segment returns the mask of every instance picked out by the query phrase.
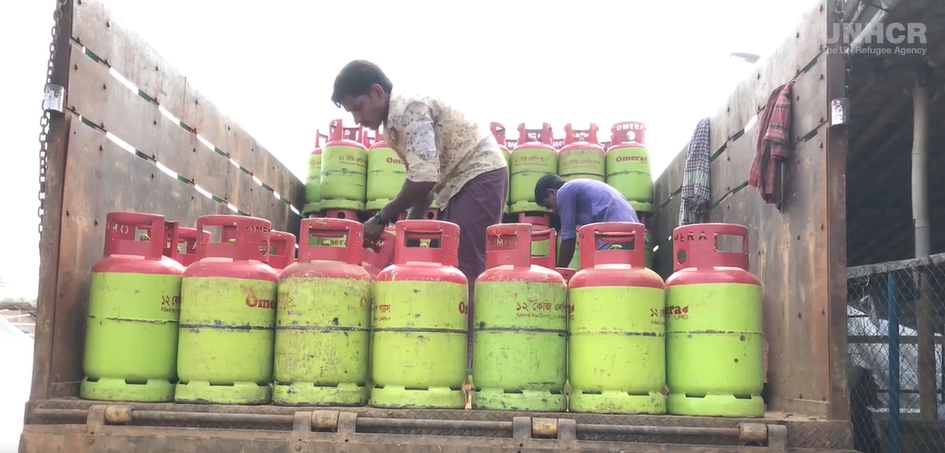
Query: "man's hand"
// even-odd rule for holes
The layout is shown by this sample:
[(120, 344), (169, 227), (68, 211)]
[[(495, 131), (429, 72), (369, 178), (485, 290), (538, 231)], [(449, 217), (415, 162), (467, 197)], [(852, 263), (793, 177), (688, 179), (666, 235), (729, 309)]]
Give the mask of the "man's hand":
[(365, 240), (371, 242), (376, 242), (380, 237), (384, 230), (385, 225), (380, 222), (378, 216), (373, 216), (363, 224), (364, 228), (363, 235)]

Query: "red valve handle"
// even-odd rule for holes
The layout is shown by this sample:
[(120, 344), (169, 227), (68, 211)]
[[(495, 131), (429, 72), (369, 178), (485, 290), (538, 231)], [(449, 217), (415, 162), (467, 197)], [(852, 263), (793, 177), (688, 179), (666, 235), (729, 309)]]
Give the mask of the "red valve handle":
[[(435, 220), (405, 220), (395, 223), (396, 246), (394, 254), (394, 260), (396, 265), (403, 265), (409, 262), (418, 262), (437, 263), (447, 266), (456, 267), (458, 263), (458, 251), (460, 228), (454, 223)], [(407, 247), (408, 240), (423, 240), (421, 239), (438, 240), (440, 246), (436, 248), (428, 247)]]
[[(531, 264), (544, 267), (550, 269), (555, 269), (556, 265), (556, 240), (557, 234), (555, 230), (551, 228), (532, 225), (531, 239), (531, 243), (548, 241), (548, 251), (546, 255), (531, 256)], [(528, 250), (531, 251), (531, 246)]]
[(270, 244), (271, 222), (265, 219), (238, 215), (215, 215), (200, 216), (197, 221), (197, 230), (203, 231), (208, 227), (217, 226), (222, 227), (221, 242), (213, 242), (209, 239), (201, 238), (196, 248), (198, 260), (210, 257), (231, 259), (235, 261), (240, 260), (256, 260), (268, 264)]
[(614, 123), (611, 129), (611, 141), (614, 146), (624, 143), (628, 143), (635, 142), (641, 144), (645, 144), (645, 134), (646, 128), (643, 122), (630, 121)]
[[(301, 221), (300, 236), (307, 239), (299, 241), (298, 262), (307, 263), (317, 260), (340, 262), (360, 266), (362, 261), (363, 225), (355, 220), (325, 217), (305, 219)], [(310, 243), (312, 237), (321, 238), (345, 238), (345, 248), (323, 245), (318, 241), (314, 244)]]
[[(159, 260), (163, 257), (164, 245), (163, 240), (158, 238), (164, 238), (165, 219), (163, 215), (145, 213), (116, 211), (107, 213), (106, 218), (106, 233), (104, 247), (104, 256), (123, 255), (140, 256), (150, 260)], [(141, 242), (135, 235), (138, 228), (148, 231), (148, 238), (156, 238)]]
[(504, 265), (509, 265), (520, 268), (531, 266), (531, 247), (532, 237), (531, 225), (524, 223), (507, 223), (505, 224), (495, 224), (486, 228), (486, 268), (488, 269)]
[(571, 123), (565, 125), (565, 140), (564, 144), (567, 145), (577, 142), (587, 142), (595, 145), (599, 144), (598, 139), (598, 134), (599, 128), (597, 124), (591, 123), (588, 129), (574, 129)]
[(198, 239), (198, 230), (195, 228), (183, 227), (178, 229), (179, 243), (182, 242), (184, 246), (182, 250), (179, 250), (178, 261), (183, 265), (187, 266), (196, 260), (196, 251), (197, 243), (201, 240), (209, 242), (211, 239), (211, 234), (207, 231), (202, 231)]
[(360, 137), (360, 141), (365, 148), (369, 148), (376, 142), (374, 135), (370, 134), (368, 130), (359, 130)]
[(296, 239), (295, 235), (287, 232), (272, 230), (270, 234), (270, 248), (269, 261), (271, 268), (279, 270), (283, 269), (296, 261)]
[(163, 251), (163, 255), (172, 259), (175, 261), (179, 261), (179, 254), (178, 245), (180, 241), (179, 236), (179, 222), (175, 221), (164, 221), (164, 237), (165, 239)]
[[(541, 129), (527, 129), (525, 123), (522, 123), (518, 125), (519, 137), (516, 143), (523, 144), (530, 142), (539, 142), (543, 144), (551, 146), (554, 140), (551, 125), (544, 122)], [(530, 133), (535, 135), (535, 139), (533, 140), (529, 138)]]
[[(738, 268), (748, 271), (749, 267), (748, 236), (748, 227), (736, 224), (708, 223), (706, 224), (696, 224), (677, 227), (673, 232), (674, 252), (674, 271), (689, 268), (712, 267), (731, 267)], [(741, 237), (741, 252), (725, 252), (718, 249), (720, 236), (728, 235)]]
[(507, 146), (506, 133), (506, 129), (504, 125), (500, 123), (496, 122), (490, 122), (490, 128), (492, 133), (495, 138), (500, 146)]
[(363, 127), (360, 126), (356, 127), (344, 127), (341, 119), (331, 120), (329, 127), (329, 136), (331, 141), (348, 140), (358, 142), (362, 142)]
[(329, 140), (329, 136), (326, 134), (322, 134), (319, 129), (316, 132), (316, 142), (315, 147), (318, 148), (324, 145)]
[[(588, 224), (580, 228), (578, 233), (580, 248), (580, 268), (583, 269), (606, 264), (625, 264), (634, 267), (643, 267), (645, 263), (645, 226), (639, 223), (623, 222), (600, 222)], [(630, 249), (597, 250), (597, 241), (608, 243), (621, 243), (632, 242), (634, 246)]]
[(558, 267), (554, 269), (564, 277), (566, 283), (569, 283), (570, 279), (574, 276), (577, 271), (573, 269), (565, 267)]

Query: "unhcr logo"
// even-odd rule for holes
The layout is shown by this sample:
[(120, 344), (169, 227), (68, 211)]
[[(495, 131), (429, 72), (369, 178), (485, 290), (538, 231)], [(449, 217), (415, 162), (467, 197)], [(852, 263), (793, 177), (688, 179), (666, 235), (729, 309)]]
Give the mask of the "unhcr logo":
[(827, 39), (827, 44), (842, 44), (841, 48), (843, 53), (854, 54), (862, 54), (878, 56), (898, 55), (903, 56), (910, 55), (925, 56), (927, 49), (926, 23), (906, 23), (894, 22), (892, 23), (876, 23), (871, 28), (868, 24), (856, 23), (833, 24), (828, 28)]

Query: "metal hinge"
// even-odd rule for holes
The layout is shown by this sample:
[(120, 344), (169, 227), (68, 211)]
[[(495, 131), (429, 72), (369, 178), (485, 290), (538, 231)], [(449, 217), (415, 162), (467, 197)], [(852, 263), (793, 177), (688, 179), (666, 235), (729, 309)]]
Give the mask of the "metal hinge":
[(54, 111), (59, 113), (63, 113), (64, 109), (65, 92), (66, 92), (65, 88), (60, 85), (50, 83), (45, 86), (43, 105), (43, 109), (46, 111)]

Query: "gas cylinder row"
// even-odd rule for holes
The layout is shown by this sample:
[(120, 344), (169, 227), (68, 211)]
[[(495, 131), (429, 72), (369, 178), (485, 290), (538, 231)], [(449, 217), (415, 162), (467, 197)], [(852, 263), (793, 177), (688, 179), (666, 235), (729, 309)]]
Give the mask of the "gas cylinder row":
[[(302, 213), (314, 216), (358, 220), (358, 212), (370, 212), (380, 210), (397, 196), (406, 177), (405, 166), (394, 150), (387, 145), (380, 133), (373, 136), (362, 127), (344, 127), (341, 119), (330, 121), (328, 135), (317, 131), (316, 146), (310, 155), (308, 173), (306, 181), (306, 202)], [(433, 220), (437, 217), (435, 201), (426, 217)]]
[[(747, 253), (718, 252), (717, 242), (720, 236), (739, 235), (747, 246), (747, 229), (738, 225), (704, 224), (678, 228), (675, 233), (676, 272), (664, 283), (657, 274), (643, 266), (644, 250), (635, 248), (645, 231), (642, 224), (613, 222), (589, 224), (579, 230), (582, 270), (562, 269), (557, 273), (545, 267), (555, 259), (537, 260), (528, 253), (531, 225), (503, 224), (489, 227), (486, 272), (476, 280), (472, 408), (603, 413), (632, 413), (746, 417), (763, 416), (764, 405), (760, 395), (763, 384), (761, 322), (761, 287), (757, 279), (747, 272)], [(623, 247), (596, 250), (601, 242)], [(565, 396), (566, 381), (571, 396)]]
[[(548, 213), (547, 209), (536, 204), (534, 198), (534, 187), (540, 177), (548, 173), (558, 174), (565, 180), (580, 178), (602, 181), (618, 189), (642, 216), (653, 212), (653, 190), (648, 151), (645, 146), (645, 126), (638, 122), (623, 122), (612, 125), (610, 143), (601, 144), (597, 138), (599, 127), (593, 123), (587, 130), (574, 129), (570, 123), (564, 127), (565, 136), (556, 148), (551, 125), (544, 123), (542, 129), (527, 129), (524, 123), (519, 125), (517, 144), (510, 151), (505, 126), (499, 123), (491, 123), (491, 129), (509, 165), (510, 185), (506, 208), (507, 214)], [(317, 133), (316, 146), (310, 155), (306, 189), (306, 204), (302, 212), (337, 218), (356, 218), (358, 211), (378, 211), (397, 196), (405, 178), (405, 167), (396, 153), (379, 136), (374, 138), (361, 127), (344, 127), (341, 119), (330, 122), (328, 135)], [(433, 210), (426, 218), (435, 219), (437, 214)]]
[[(199, 217), (196, 228), (179, 228), (177, 222), (166, 221), (162, 215), (132, 212), (112, 212), (107, 214), (103, 258), (92, 267), (83, 366), (85, 376), (80, 385), (80, 396), (87, 399), (155, 402), (188, 399), (189, 395), (220, 394), (258, 387), (255, 381), (242, 378), (259, 375), (260, 361), (272, 352), (256, 346), (255, 340), (272, 334), (265, 326), (275, 307), (276, 296), (271, 290), (277, 271), (295, 259), (295, 236), (288, 233), (271, 230), (270, 221), (242, 216), (214, 215)], [(221, 242), (214, 243), (207, 228), (220, 227)], [(237, 300), (239, 305), (226, 304)]]
[(541, 129), (528, 129), (525, 124), (518, 124), (518, 138), (514, 143), (506, 138), (506, 128), (500, 123), (491, 123), (492, 131), (505, 155), (509, 166), (510, 186), (507, 213), (533, 213), (548, 212), (545, 208), (536, 204), (534, 198), (534, 187), (540, 177), (548, 173), (557, 174), (567, 181), (573, 179), (591, 179), (607, 183), (619, 191), (640, 214), (653, 213), (653, 186), (649, 160), (649, 153), (645, 145), (645, 126), (639, 122), (620, 122), (611, 127), (611, 141), (603, 144), (598, 140), (599, 127), (591, 122), (589, 129), (576, 129), (570, 124), (564, 125), (564, 139), (555, 140), (551, 125), (544, 122)]

